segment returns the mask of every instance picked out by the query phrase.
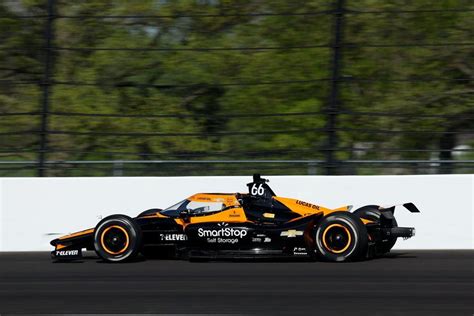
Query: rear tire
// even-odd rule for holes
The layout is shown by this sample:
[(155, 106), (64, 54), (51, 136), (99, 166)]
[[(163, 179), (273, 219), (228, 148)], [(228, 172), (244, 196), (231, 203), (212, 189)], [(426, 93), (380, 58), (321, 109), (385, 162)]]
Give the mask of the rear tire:
[[(365, 219), (370, 220), (378, 224), (380, 224), (381, 211), (379, 209), (380, 206), (374, 205), (367, 205), (356, 210), (352, 213), (360, 217)], [(388, 253), (392, 249), (398, 239), (392, 237), (382, 241), (376, 242), (376, 252), (380, 254)], [(398, 227), (397, 221), (393, 217), (391, 225), (393, 227)]]
[(351, 213), (343, 211), (339, 211), (330, 214), (326, 217), (322, 219), (316, 229), (315, 238), (318, 257), (326, 261), (337, 262), (356, 260), (366, 256), (368, 245), (368, 238), (367, 231), (365, 226), (358, 217)]
[(142, 237), (140, 227), (135, 223), (133, 219), (125, 215), (113, 215), (105, 218), (99, 222), (94, 231), (94, 247), (97, 255), (107, 262), (121, 262), (128, 261), (136, 257), (141, 248), (141, 243)]

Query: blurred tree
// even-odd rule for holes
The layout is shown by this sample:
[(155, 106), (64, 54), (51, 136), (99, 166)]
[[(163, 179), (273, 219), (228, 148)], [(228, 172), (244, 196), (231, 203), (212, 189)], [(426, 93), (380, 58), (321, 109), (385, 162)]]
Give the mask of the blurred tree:
[[(325, 0), (266, 1), (254, 0), (233, 1), (215, 0), (175, 1), (57, 0), (59, 18), (55, 19), (56, 47), (54, 81), (50, 122), (50, 145), (53, 151), (47, 158), (56, 160), (131, 159), (233, 158), (323, 159), (326, 141), (324, 108), (328, 99), (331, 64), (332, 14), (322, 14), (333, 7), (333, 1)], [(443, 160), (454, 159), (450, 150), (461, 144), (459, 139), (472, 139), (472, 135), (456, 134), (474, 129), (473, 75), (474, 45), (423, 46), (419, 44), (468, 43), (474, 38), (473, 12), (449, 11), (458, 8), (474, 9), (474, 2), (466, 0), (442, 0), (396, 1), (362, 0), (346, 2), (350, 11), (345, 16), (343, 58), (342, 111), (338, 119), (339, 148), (334, 148), (339, 159), (432, 159), (431, 149)], [(0, 113), (39, 111), (40, 87), (38, 83), (43, 73), (44, 18), (20, 19), (14, 17), (29, 15), (45, 15), (45, 0), (5, 1), (0, 4), (0, 75), (5, 84), (0, 85)], [(38, 130), (38, 116), (0, 116), (0, 133), (21, 130)], [(1, 136), (0, 146), (6, 150), (38, 148), (38, 135)], [(118, 114), (114, 117), (96, 117), (64, 114), (69, 112), (80, 113)], [(344, 173), (379, 173), (380, 169), (345, 169)], [(35, 159), (34, 153), (17, 153), (14, 159)], [(289, 113), (311, 112), (305, 115), (265, 116), (261, 114)], [(442, 12), (409, 13), (409, 10), (446, 9)], [(441, 164), (439, 172), (453, 172), (450, 164)], [(277, 13), (321, 12), (321, 14), (281, 15)], [(202, 172), (202, 168), (182, 169), (182, 173)], [(49, 175), (64, 175), (63, 170), (51, 170)], [(31, 80), (37, 84), (12, 84)], [(252, 47), (284, 49), (241, 49)], [(404, 12), (374, 13), (383, 10)], [(399, 172), (396, 168), (381, 172)], [(120, 117), (129, 114), (141, 117)], [(232, 114), (250, 114), (236, 117)]]

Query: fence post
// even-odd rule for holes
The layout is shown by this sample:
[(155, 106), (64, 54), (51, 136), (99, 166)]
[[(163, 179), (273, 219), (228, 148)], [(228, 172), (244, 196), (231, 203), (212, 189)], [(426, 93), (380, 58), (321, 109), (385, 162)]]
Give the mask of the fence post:
[(46, 154), (48, 147), (48, 117), (50, 98), (51, 80), (52, 74), (54, 51), (53, 52), (55, 8), (55, 0), (47, 0), (47, 20), (44, 34), (46, 43), (44, 52), (45, 52), (44, 72), (41, 84), (43, 91), (42, 95), (41, 110), (40, 145), (38, 160), (38, 168), (37, 173), (40, 178), (46, 175), (45, 168)]
[(335, 167), (337, 162), (335, 156), (338, 143), (337, 133), (335, 129), (337, 124), (337, 116), (339, 109), (339, 90), (341, 66), (341, 53), (343, 37), (344, 8), (345, 0), (335, 0), (335, 5), (336, 9), (334, 15), (333, 43), (332, 44), (333, 49), (332, 60), (330, 96), (327, 106), (327, 121), (326, 125), (327, 137), (326, 160), (326, 174), (330, 175), (337, 173), (334, 167)]

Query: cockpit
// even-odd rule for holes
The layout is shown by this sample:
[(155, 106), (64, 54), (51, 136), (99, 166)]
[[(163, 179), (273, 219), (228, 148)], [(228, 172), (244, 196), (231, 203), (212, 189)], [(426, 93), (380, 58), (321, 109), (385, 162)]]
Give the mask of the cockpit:
[(222, 211), (226, 206), (223, 202), (207, 201), (197, 201), (186, 199), (159, 212), (162, 214), (171, 217), (179, 217), (184, 211), (189, 215), (193, 216), (200, 215), (207, 215), (213, 213)]

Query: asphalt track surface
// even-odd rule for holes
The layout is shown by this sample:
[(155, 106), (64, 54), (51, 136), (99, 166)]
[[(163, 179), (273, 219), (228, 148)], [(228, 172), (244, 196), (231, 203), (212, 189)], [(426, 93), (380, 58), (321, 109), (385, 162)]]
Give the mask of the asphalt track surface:
[(474, 251), (397, 251), (385, 257), (370, 261), (349, 263), (338, 263), (278, 261), (233, 261), (201, 262), (144, 260), (123, 264), (104, 264), (96, 258), (89, 258), (77, 263), (52, 263), (48, 253), (0, 253), (0, 311), (2, 315), (12, 313), (75, 313), (220, 314), (248, 314), (329, 315), (474, 315)]

